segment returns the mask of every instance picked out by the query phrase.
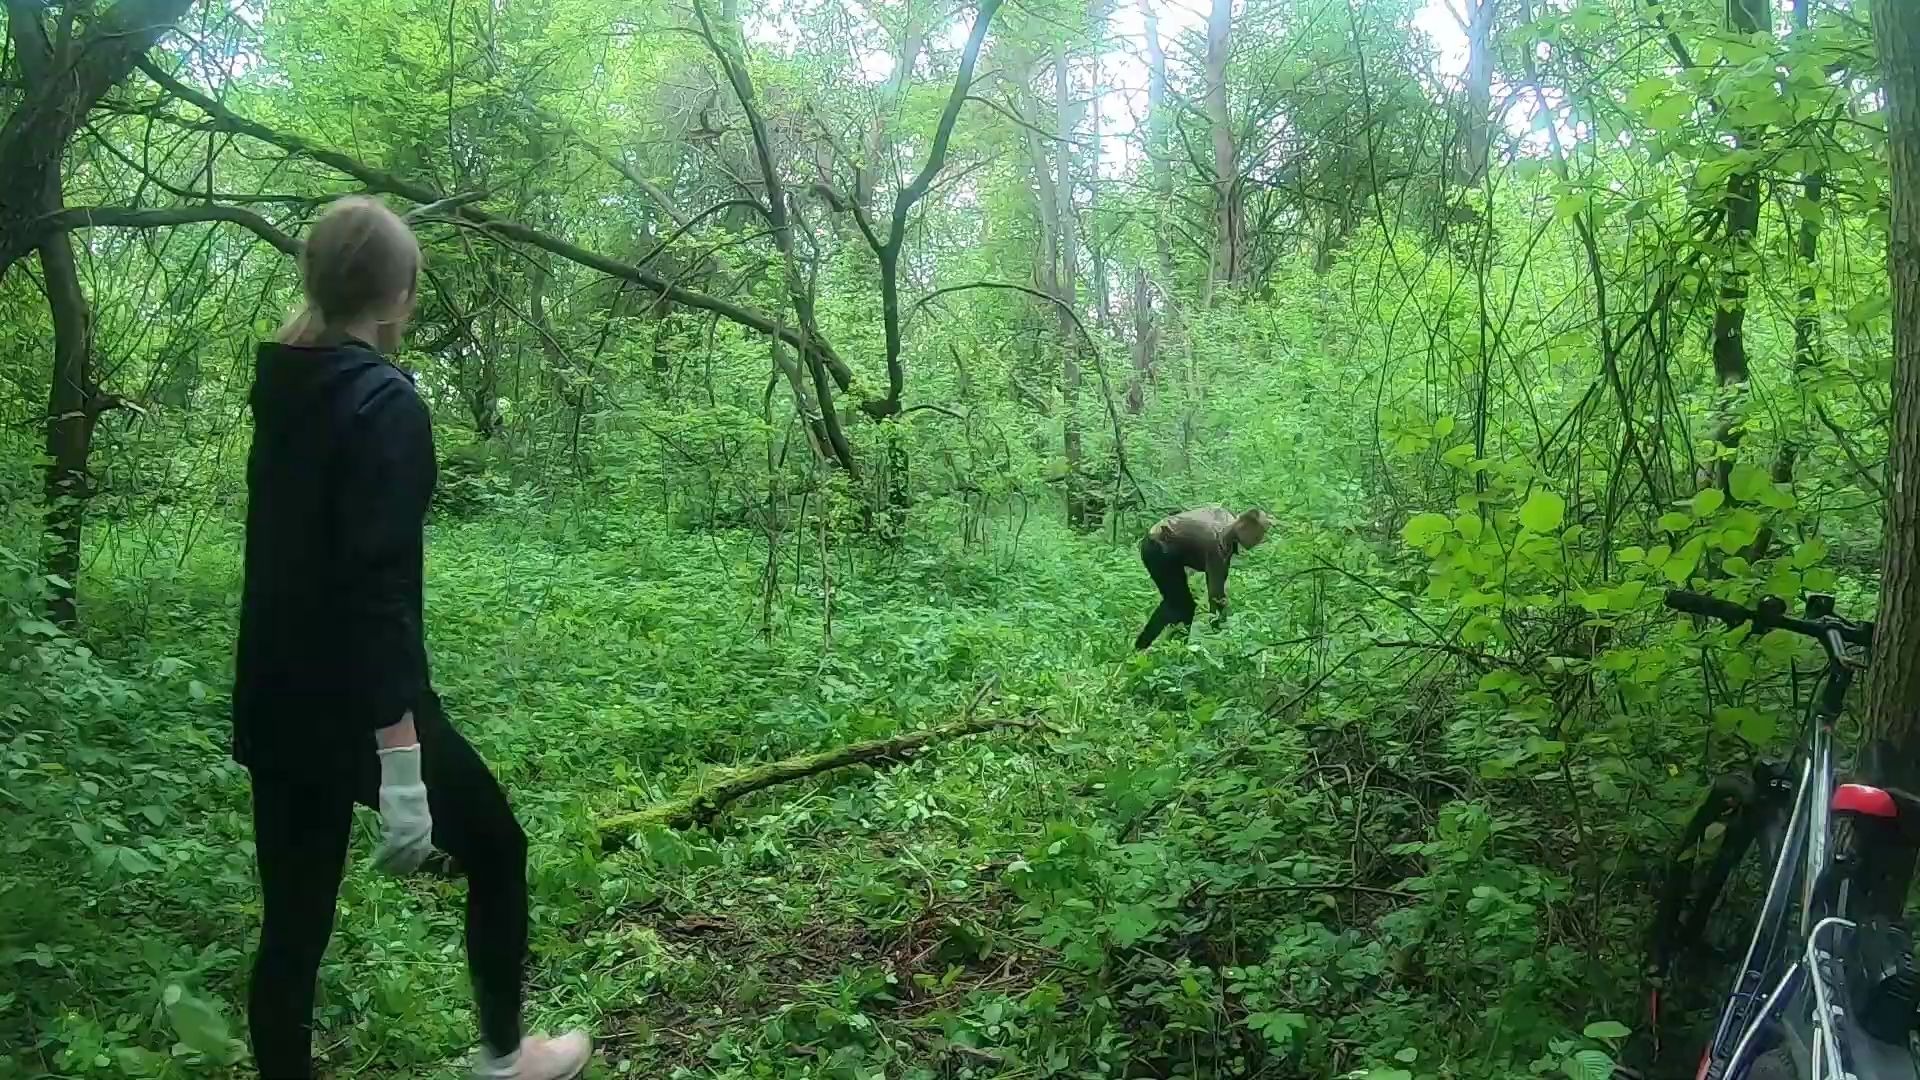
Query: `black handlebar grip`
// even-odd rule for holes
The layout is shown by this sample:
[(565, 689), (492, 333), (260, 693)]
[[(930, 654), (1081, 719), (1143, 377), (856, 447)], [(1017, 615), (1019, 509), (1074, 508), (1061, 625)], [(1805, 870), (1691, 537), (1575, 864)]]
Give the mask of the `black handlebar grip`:
[(1684, 591), (1674, 590), (1666, 593), (1665, 602), (1668, 607), (1678, 611), (1695, 615), (1719, 619), (1734, 625), (1755, 620), (1755, 612), (1738, 604), (1710, 596)]

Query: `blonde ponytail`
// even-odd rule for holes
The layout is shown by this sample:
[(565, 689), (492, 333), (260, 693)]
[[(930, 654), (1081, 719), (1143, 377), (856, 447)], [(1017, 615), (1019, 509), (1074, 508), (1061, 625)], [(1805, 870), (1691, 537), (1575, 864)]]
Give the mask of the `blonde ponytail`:
[[(336, 200), (311, 227), (299, 258), (304, 298), (277, 331), (274, 339), (283, 344), (305, 346), (336, 344), (342, 339), (340, 328), (371, 314), (383, 314), (398, 297), (410, 300), (416, 288), (422, 258), (418, 242), (405, 222), (377, 200), (363, 195)], [(400, 329), (394, 329), (394, 340), (375, 343), (384, 350), (397, 346)], [(404, 318), (395, 323), (382, 320), (384, 326), (404, 328)]]

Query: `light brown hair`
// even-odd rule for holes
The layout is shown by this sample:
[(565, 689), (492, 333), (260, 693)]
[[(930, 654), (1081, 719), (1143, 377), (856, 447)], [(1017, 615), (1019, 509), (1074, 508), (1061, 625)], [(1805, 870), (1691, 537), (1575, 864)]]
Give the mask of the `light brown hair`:
[(1259, 546), (1264, 541), (1276, 522), (1272, 515), (1260, 508), (1252, 508), (1237, 516), (1233, 529), (1237, 539), (1242, 547), (1250, 548)]
[(305, 301), (281, 327), (275, 339), (285, 344), (302, 345), (335, 344), (344, 337), (344, 326), (371, 314), (383, 317), (383, 329), (394, 328), (374, 345), (389, 350), (398, 346), (404, 315), (386, 310), (399, 298), (412, 298), (422, 261), (418, 242), (405, 222), (376, 199), (356, 195), (334, 202), (310, 228), (299, 260)]

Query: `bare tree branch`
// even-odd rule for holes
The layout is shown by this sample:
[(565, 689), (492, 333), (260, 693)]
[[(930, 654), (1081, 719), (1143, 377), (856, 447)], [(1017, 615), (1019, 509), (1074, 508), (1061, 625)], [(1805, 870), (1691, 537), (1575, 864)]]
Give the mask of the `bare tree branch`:
[(474, 191), (451, 196), (417, 206), (403, 215), (403, 219), (411, 224), (432, 216), (455, 210), (487, 198), (486, 192)]
[[(765, 189), (765, 210), (781, 257), (783, 280), (806, 342), (818, 340), (813, 293), (801, 277), (793, 243), (794, 229), (783, 184), (772, 154), (771, 135), (756, 103), (754, 87), (744, 61), (721, 42), (701, 1), (694, 0), (693, 6), (701, 36), (724, 71), (748, 122)], [(840, 424), (838, 411), (833, 407), (833, 391), (822, 371), (822, 355), (802, 344), (799, 349), (802, 361), (812, 376), (821, 416), (820, 431), (840, 463), (852, 474), (858, 471), (852, 448)], [(841, 382), (840, 389), (847, 390), (847, 382)]]
[(875, 249), (881, 272), (882, 307), (889, 392), (883, 400), (868, 402), (868, 412), (877, 418), (898, 413), (904, 389), (903, 340), (899, 307), (898, 265), (912, 208), (925, 196), (945, 164), (950, 139), (961, 108), (970, 95), (974, 70), (992, 19), (1003, 0), (983, 0), (962, 52), (960, 65), (926, 159), (919, 173), (896, 194), (888, 237), (884, 243)]
[(1056, 134), (1041, 128), (1026, 120), (1011, 108), (980, 95), (967, 94), (966, 100), (976, 102), (990, 108), (1018, 126), (1032, 132), (1042, 139), (1053, 142), (1062, 142), (1076, 149), (1085, 149), (1086, 143), (1069, 139), (1064, 141)]

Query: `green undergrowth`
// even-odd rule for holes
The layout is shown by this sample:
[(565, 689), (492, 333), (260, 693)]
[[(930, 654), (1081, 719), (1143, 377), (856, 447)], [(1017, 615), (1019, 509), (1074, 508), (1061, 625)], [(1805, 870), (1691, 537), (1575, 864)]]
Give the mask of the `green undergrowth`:
[[(1634, 1023), (1634, 970), (1647, 864), (1696, 781), (1662, 757), (1695, 733), (1647, 734), (1631, 766), (1615, 751), (1550, 751), (1513, 732), (1498, 678), (1455, 654), (1421, 647), (1422, 569), (1401, 548), (1295, 526), (1235, 566), (1236, 619), (1135, 656), (1129, 640), (1154, 599), (1129, 542), (1070, 536), (1043, 525), (975, 547), (935, 537), (884, 550), (846, 541), (821, 562), (817, 548), (783, 549), (772, 603), (762, 598), (767, 543), (758, 533), (691, 533), (581, 505), (518, 525), (504, 516), (433, 527), (429, 604), (436, 677), (455, 720), (494, 766), (532, 836), (535, 933), (529, 1011), (538, 1026), (588, 1025), (606, 1049), (595, 1075), (758, 1077), (1432, 1076), (1594, 1075)], [(30, 615), (34, 578), (16, 563), (8, 587), (5, 777), (14, 872), (0, 893), (0, 1076), (238, 1076), (245, 963), (257, 928), (244, 773), (225, 759), (225, 687), (236, 585), (235, 535), (213, 529), (134, 570), (104, 557), (84, 585), (91, 630), (82, 646)], [(378, 878), (366, 865), (372, 816), (364, 813), (321, 986), (316, 1043), (334, 1077), (458, 1076), (471, 1040), (455, 880)], [(595, 821), (696, 789), (723, 771), (956, 719), (976, 708), (1034, 722), (949, 743), (892, 768), (857, 767), (750, 796), (705, 830), (647, 829), (624, 851), (599, 853)]]

